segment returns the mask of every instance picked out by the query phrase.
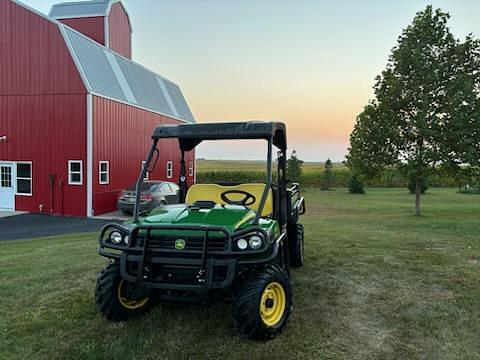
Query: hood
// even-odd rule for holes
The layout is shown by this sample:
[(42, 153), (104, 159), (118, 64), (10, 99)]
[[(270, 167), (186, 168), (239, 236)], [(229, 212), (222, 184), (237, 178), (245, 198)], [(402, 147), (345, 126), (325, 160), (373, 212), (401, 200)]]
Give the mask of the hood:
[(178, 205), (166, 206), (153, 212), (147, 217), (141, 220), (144, 225), (165, 224), (192, 225), (200, 225), (221, 226), (232, 232), (236, 231), (249, 224), (255, 219), (255, 212), (242, 206), (233, 206), (227, 205), (225, 206), (217, 205), (211, 209), (190, 207), (183, 205)]

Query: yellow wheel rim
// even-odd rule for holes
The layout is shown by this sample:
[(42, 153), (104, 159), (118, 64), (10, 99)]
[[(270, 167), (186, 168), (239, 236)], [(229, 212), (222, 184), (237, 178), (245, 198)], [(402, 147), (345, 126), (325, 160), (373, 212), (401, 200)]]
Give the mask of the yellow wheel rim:
[(279, 282), (273, 282), (269, 284), (264, 290), (261, 297), (260, 308), (260, 312), (261, 318), (265, 325), (270, 326), (274, 326), (278, 324), (281, 320), (285, 312), (286, 306), (286, 298), (285, 291), (283, 287)]
[(118, 287), (117, 293), (118, 299), (122, 306), (130, 310), (134, 310), (142, 307), (149, 301), (149, 297), (139, 298), (141, 299), (136, 300), (128, 299), (128, 298), (124, 296), (124, 294), (122, 290), (124, 282), (125, 281), (121, 280), (118, 286)]

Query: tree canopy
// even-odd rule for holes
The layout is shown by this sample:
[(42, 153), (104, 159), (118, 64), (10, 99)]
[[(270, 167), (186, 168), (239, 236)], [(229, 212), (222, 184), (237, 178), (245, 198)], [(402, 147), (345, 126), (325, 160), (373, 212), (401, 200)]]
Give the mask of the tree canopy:
[(462, 163), (478, 167), (480, 156), (480, 42), (469, 35), (462, 41), (454, 38), (447, 25), (449, 14), (428, 5), (425, 10), (417, 13), (412, 23), (404, 29), (390, 55), (386, 68), (375, 80), (374, 91), (375, 97), (358, 116), (356, 124), (350, 138), (350, 147), (347, 159), (348, 164), (356, 173), (373, 176), (386, 167), (393, 166), (399, 167), (407, 176), (415, 179), (416, 187), (415, 215), (420, 215), (420, 198), (421, 182), (434, 167), (446, 166), (455, 171)]

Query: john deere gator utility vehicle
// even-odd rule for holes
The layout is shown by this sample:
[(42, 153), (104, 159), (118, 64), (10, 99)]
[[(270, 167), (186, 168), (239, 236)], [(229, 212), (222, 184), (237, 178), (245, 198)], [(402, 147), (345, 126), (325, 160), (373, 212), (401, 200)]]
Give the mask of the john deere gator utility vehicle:
[[(289, 268), (304, 265), (304, 244), (303, 229), (298, 217), (305, 212), (305, 204), (297, 183), (287, 189), (286, 168), (286, 150), (287, 146), (285, 124), (277, 122), (236, 122), (199, 124), (163, 125), (156, 128), (152, 136), (153, 142), (138, 180), (133, 223), (109, 224), (102, 229), (99, 238), (99, 254), (112, 260), (100, 274), (96, 286), (95, 297), (97, 309), (109, 320), (122, 320), (145, 313), (159, 300), (190, 301), (204, 302), (208, 299), (232, 299), (234, 324), (241, 334), (249, 338), (270, 339), (280, 334), (285, 326), (292, 307), (292, 292)], [(266, 183), (239, 183), (193, 184), (188, 187), (186, 183), (184, 154), (206, 140), (227, 140), (262, 139), (267, 143)], [(145, 175), (153, 168), (159, 156), (157, 145), (160, 140), (177, 138), (181, 153), (179, 187), (180, 204), (161, 207), (143, 217), (139, 217), (141, 186)], [(278, 149), (277, 170), (274, 178), (272, 157), (274, 146)]]

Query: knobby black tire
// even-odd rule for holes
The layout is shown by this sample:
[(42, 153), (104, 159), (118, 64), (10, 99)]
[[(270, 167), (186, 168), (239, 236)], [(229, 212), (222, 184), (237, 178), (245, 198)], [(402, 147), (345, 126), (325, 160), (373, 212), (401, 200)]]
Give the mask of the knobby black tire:
[(304, 265), (304, 228), (302, 224), (296, 223), (294, 227), (291, 232), (291, 236), (294, 236), (294, 239), (290, 239), (295, 241), (294, 246), (290, 246), (290, 265), (293, 267), (300, 267)]
[(97, 309), (107, 319), (113, 321), (119, 321), (128, 319), (128, 318), (140, 316), (149, 311), (153, 304), (151, 297), (141, 308), (133, 309), (125, 308), (120, 302), (118, 298), (118, 287), (121, 280), (119, 262), (113, 262), (103, 269), (97, 279), (95, 294), (95, 301)]
[[(241, 335), (249, 339), (266, 340), (270, 340), (281, 334), (287, 323), (292, 307), (292, 290), (289, 278), (285, 270), (275, 264), (268, 264), (264, 269), (255, 271), (234, 291), (233, 302), (233, 315), (234, 325)], [(282, 286), (285, 292), (286, 298), (286, 304), (285, 311), (280, 321), (275, 326), (267, 326), (263, 321), (260, 314), (260, 303), (262, 294), (267, 285), (273, 282), (279, 282)]]

